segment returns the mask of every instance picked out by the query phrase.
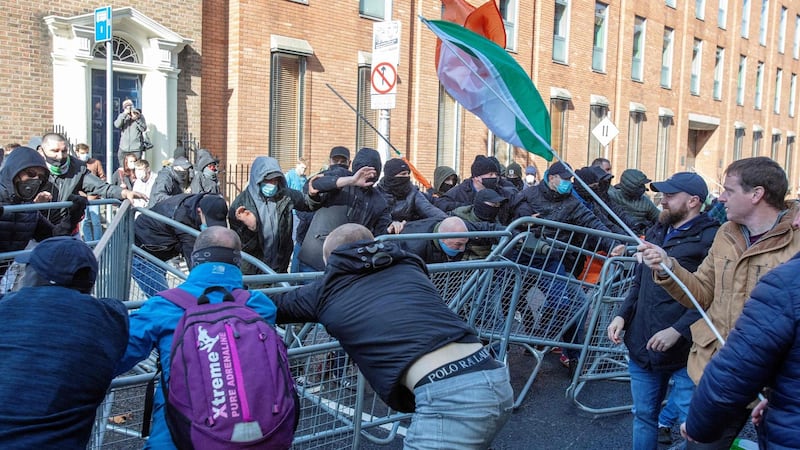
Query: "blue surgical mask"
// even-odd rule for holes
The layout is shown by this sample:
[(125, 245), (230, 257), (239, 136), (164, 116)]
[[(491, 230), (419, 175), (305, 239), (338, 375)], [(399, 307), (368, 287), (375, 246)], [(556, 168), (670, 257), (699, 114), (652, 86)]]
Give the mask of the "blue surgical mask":
[(278, 187), (278, 186), (274, 184), (268, 183), (262, 183), (260, 186), (261, 194), (268, 198), (274, 197), (273, 196), (277, 193)]
[(454, 257), (463, 252), (463, 250), (455, 249), (453, 249), (449, 247), (445, 244), (443, 240), (439, 239), (439, 243), (444, 253), (450, 257)]
[(205, 223), (201, 223), (200, 226), (200, 231), (203, 231), (207, 229), (208, 227), (209, 226)]
[(561, 180), (557, 186), (557, 189), (556, 189), (559, 194), (566, 194), (571, 192), (573, 186), (571, 181), (565, 180)]

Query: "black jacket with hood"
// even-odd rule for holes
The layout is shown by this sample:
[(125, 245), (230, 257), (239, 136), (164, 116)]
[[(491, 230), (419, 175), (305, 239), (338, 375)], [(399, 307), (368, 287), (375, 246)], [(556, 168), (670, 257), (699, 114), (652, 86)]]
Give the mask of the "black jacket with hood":
[[(4, 210), (0, 214), (0, 252), (7, 252), (23, 250), (31, 239), (39, 241), (53, 236), (53, 226), (39, 211), (11, 212)], [(47, 170), (43, 157), (33, 149), (26, 147), (19, 147), (6, 157), (5, 161), (0, 170), (0, 205), (15, 205), (24, 203), (16, 191), (13, 181), (18, 173), (30, 167), (38, 167)], [(0, 265), (0, 275), (6, 271), (7, 265)], [(47, 177), (43, 177), (42, 189)]]
[[(293, 248), (292, 236), (293, 220), (292, 208), (302, 211), (311, 211), (317, 205), (309, 197), (301, 192), (289, 188), (276, 158), (260, 156), (256, 158), (252, 164), (247, 188), (236, 197), (229, 208), (228, 217), (231, 228), (241, 237), (243, 251), (261, 260), (276, 272), (281, 273), (287, 271)], [(260, 184), (267, 176), (279, 178), (278, 190), (274, 197), (267, 198), (261, 193)], [(257, 217), (257, 230), (251, 230), (242, 222), (236, 218), (236, 210), (242, 206)], [(255, 267), (243, 261), (241, 270), (245, 274), (261, 273)]]
[(220, 194), (220, 186), (218, 180), (210, 178), (203, 173), (203, 171), (209, 164), (218, 164), (219, 160), (213, 157), (213, 156), (207, 149), (200, 149), (197, 153), (197, 160), (194, 165), (195, 169), (193, 177), (190, 185), (191, 189), (191, 193), (195, 194), (204, 193)]
[(421, 259), (402, 250), (393, 243), (364, 241), (338, 247), (328, 258), (324, 276), (313, 283), (288, 292), (270, 295), (278, 308), (277, 323), (318, 322), (323, 324), (330, 335), (338, 339), (345, 351), (351, 356), (374, 390), (388, 406), (402, 412), (412, 412), (415, 408), (414, 394), (402, 384), (403, 376), (412, 363), (422, 356), (452, 342), (478, 342), (475, 331), (448, 307), (429, 278), (426, 266)]

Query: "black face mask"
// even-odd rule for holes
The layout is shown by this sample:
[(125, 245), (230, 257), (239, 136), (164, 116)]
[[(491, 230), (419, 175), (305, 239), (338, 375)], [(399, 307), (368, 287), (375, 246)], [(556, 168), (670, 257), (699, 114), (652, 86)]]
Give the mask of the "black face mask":
[(482, 179), (482, 183), (484, 187), (490, 189), (495, 190), (498, 184), (498, 178), (496, 177), (492, 177), (488, 178), (484, 178)]
[(186, 186), (188, 184), (189, 178), (189, 174), (188, 170), (186, 171), (178, 171), (172, 170), (175, 174), (176, 178), (182, 186)]
[(31, 202), (36, 196), (39, 192), (43, 183), (41, 179), (37, 178), (34, 178), (23, 181), (19, 181), (15, 183), (15, 189), (17, 194), (23, 202)]
[(491, 206), (481, 202), (473, 205), (473, 211), (478, 218), (483, 221), (490, 222), (494, 222), (496, 218), (500, 208), (498, 207)]
[(443, 183), (442, 183), (440, 187), (440, 191), (441, 193), (445, 193), (451, 189), (454, 185), (455, 184), (449, 184), (445, 182)]
[(636, 188), (631, 191), (631, 198), (634, 199), (639, 199), (644, 194), (646, 190), (645, 186), (641, 186)]
[(397, 197), (405, 197), (411, 190), (412, 186), (410, 181), (410, 177), (385, 177), (383, 182), (386, 188), (389, 192)]
[(521, 178), (508, 178), (508, 179), (517, 189), (521, 190), (523, 187), (523, 182)]

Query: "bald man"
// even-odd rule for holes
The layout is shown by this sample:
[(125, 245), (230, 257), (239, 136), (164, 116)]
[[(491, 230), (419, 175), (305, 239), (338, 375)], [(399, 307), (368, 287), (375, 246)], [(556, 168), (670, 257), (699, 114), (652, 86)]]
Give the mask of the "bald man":
[[(406, 448), (445, 448), (486, 449), (508, 418), (513, 404), (513, 394), (506, 366), (493, 358), (488, 348), (483, 347), (474, 330), (448, 308), (429, 278), (425, 262), (390, 242), (376, 242), (369, 230), (359, 224), (345, 224), (333, 230), (322, 245), (326, 271), (321, 279), (292, 291), (274, 295), (273, 300), (278, 308), (278, 323), (317, 322), (323, 324), (330, 335), (338, 339), (344, 349), (352, 358), (381, 399), (393, 409), (403, 412), (415, 412), (404, 442)], [(464, 222), (449, 221), (447, 225), (466, 230)]]

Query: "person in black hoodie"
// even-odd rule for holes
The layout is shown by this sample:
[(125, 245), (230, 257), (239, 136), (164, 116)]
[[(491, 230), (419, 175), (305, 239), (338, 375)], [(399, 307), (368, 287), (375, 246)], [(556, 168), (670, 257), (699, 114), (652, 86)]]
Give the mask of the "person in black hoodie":
[[(616, 315), (608, 327), (608, 337), (615, 343), (621, 342), (620, 333), (625, 330), (624, 342), (629, 351), (629, 366), (634, 407), (633, 430), (633, 448), (657, 448), (659, 412), (671, 377), (676, 380), (670, 395), (686, 416), (694, 387), (686, 369), (687, 359), (692, 342), (691, 324), (700, 319), (700, 314), (694, 309), (689, 309), (672, 299), (671, 295), (655, 283), (651, 270), (642, 263), (636, 267), (635, 281)], [(719, 222), (700, 212), (708, 192), (706, 185), (700, 175), (683, 171), (665, 181), (652, 183), (652, 187), (665, 194), (662, 204), (664, 208), (657, 223), (647, 231), (645, 240), (661, 246), (684, 267), (691, 271), (696, 270), (707, 254), (719, 227)]]
[(189, 190), (190, 186), (192, 171), (192, 166), (186, 157), (181, 156), (175, 158), (173, 163), (169, 166), (163, 167), (158, 173), (152, 188), (148, 204), (148, 207), (151, 208), (160, 202), (171, 196), (185, 193)]
[[(372, 187), (379, 177), (382, 165), (379, 153), (372, 148), (362, 148), (357, 153), (352, 163), (353, 174), (341, 167), (328, 171), (322, 176), (313, 178), (306, 184), (311, 199), (322, 205), (314, 214), (299, 253), (301, 269), (310, 267), (314, 270), (323, 270), (324, 266), (322, 259), (322, 244), (326, 236), (336, 227), (345, 223), (357, 223), (367, 227), (375, 236), (390, 233), (399, 233), (402, 229), (402, 222), (393, 222), (388, 205), (382, 194)], [(364, 183), (353, 183), (353, 176), (359, 180), (364, 177)]]
[(411, 221), (429, 218), (436, 218), (443, 219), (447, 217), (446, 213), (432, 205), (418, 189), (411, 183), (409, 166), (402, 158), (388, 159), (384, 165), (384, 176), (378, 184), (376, 188), (384, 197), (388, 203), (393, 221)]
[[(216, 194), (177, 194), (153, 206), (150, 210), (196, 230), (201, 231), (210, 226), (220, 226), (227, 227), (228, 206), (224, 198)], [(134, 244), (162, 261), (167, 261), (177, 256), (183, 256), (191, 268), (191, 256), (196, 238), (192, 234), (142, 213), (136, 219), (134, 225)], [(138, 255), (134, 255), (132, 273), (134, 278), (148, 297), (168, 288), (164, 271), (147, 262)]]
[[(87, 202), (85, 198), (78, 195), (72, 195), (66, 199), (73, 202), (73, 206), (67, 210), (67, 217), (55, 226), (39, 211), (10, 212), (0, 207), (0, 253), (23, 250), (31, 240), (40, 241), (53, 236), (70, 235), (82, 218)], [(16, 205), (30, 203), (46, 203), (51, 201), (52, 195), (44, 190), (49, 176), (44, 158), (33, 149), (26, 147), (19, 147), (7, 156), (0, 172), (0, 205)], [(3, 264), (0, 268), (1, 277), (9, 267)]]
[(218, 178), (218, 171), (219, 160), (213, 156), (209, 150), (205, 149), (200, 149), (197, 153), (197, 158), (195, 168), (190, 187), (193, 194), (206, 193), (220, 194), (220, 188)]
[(310, 284), (291, 291), (270, 295), (278, 308), (277, 323), (318, 322), (324, 325), (328, 333), (339, 340), (343, 348), (353, 359), (378, 396), (390, 407), (401, 412), (414, 412), (405, 440), (406, 448), (488, 448), (507, 420), (512, 410), (513, 394), (506, 366), (492, 357), (492, 353), (480, 343), (475, 330), (448, 308), (430, 279), (424, 262), (418, 257), (407, 253), (391, 242), (377, 242), (366, 227), (351, 223), (335, 228), (326, 238), (323, 248), (326, 267), (323, 277)]

